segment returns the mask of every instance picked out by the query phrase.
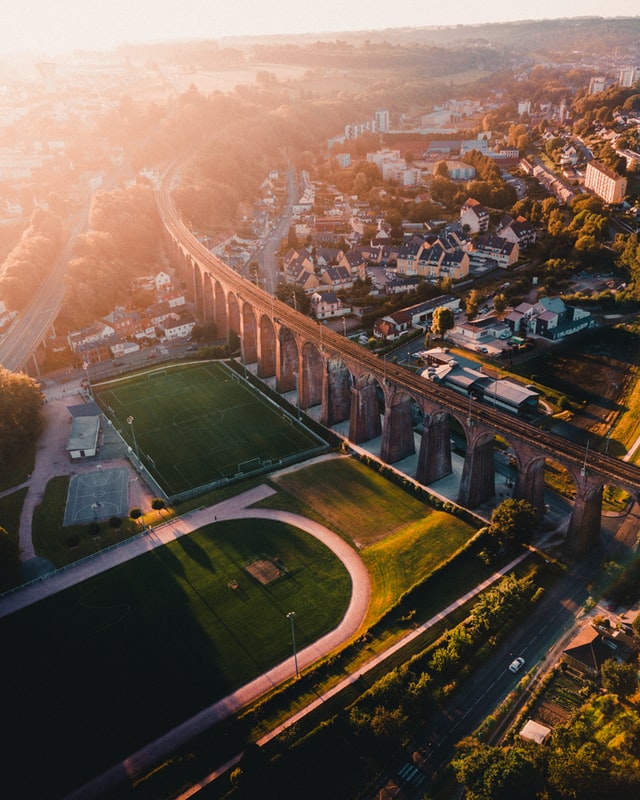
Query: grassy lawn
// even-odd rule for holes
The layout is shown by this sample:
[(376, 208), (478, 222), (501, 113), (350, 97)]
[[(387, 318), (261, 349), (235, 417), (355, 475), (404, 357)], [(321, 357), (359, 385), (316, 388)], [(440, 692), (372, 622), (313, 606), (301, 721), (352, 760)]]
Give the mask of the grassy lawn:
[(447, 560), (475, 534), (475, 529), (452, 515), (437, 511), (352, 458), (345, 457), (323, 461), (278, 477), (274, 483), (282, 492), (264, 503), (276, 507), (287, 507), (321, 521), (358, 547), (372, 577), (372, 600), (366, 625), (376, 621), (407, 591), (422, 581), (441, 563)]
[(133, 449), (138, 451), (143, 461), (169, 496), (256, 468), (261, 462), (278, 460), (317, 448), (319, 440), (254, 391), (220, 363), (201, 364), (159, 368), (143, 374), (95, 385), (94, 392), (96, 400)]
[(0, 492), (19, 485), (27, 480), (32, 471), (35, 461), (36, 441), (30, 446), (12, 455), (11, 464), (5, 469), (0, 469)]
[[(0, 499), (0, 527), (5, 530), (13, 543), (19, 542), (19, 532), (20, 518), (22, 509), (26, 495), (28, 489), (24, 488)], [(0, 593), (8, 589), (13, 588), (14, 583), (20, 581), (19, 574), (9, 576), (0, 569), (0, 575), (2, 578), (0, 581)]]
[[(0, 663), (0, 679), (6, 688), (2, 722), (12, 733), (4, 748), (3, 787), (7, 797), (58, 797), (275, 664), (291, 655), (290, 625), (285, 613), (296, 610), (296, 640), (300, 649), (334, 627), (345, 612), (350, 593), (349, 576), (335, 557), (312, 537), (276, 522), (246, 520), (218, 523), (41, 602), (0, 621), (4, 655)], [(263, 555), (280, 558), (288, 574), (265, 587), (247, 573), (244, 565)], [(26, 769), (37, 752), (38, 771)], [(235, 579), (237, 589), (227, 586)]]
[(131, 537), (140, 531), (140, 524), (128, 518), (122, 520), (120, 529), (114, 529), (106, 522), (100, 523), (97, 531), (94, 526), (86, 524), (62, 527), (69, 481), (69, 476), (57, 476), (48, 482), (42, 502), (35, 508), (33, 520), (33, 542), (38, 555), (46, 558), (59, 568), (67, 565)]

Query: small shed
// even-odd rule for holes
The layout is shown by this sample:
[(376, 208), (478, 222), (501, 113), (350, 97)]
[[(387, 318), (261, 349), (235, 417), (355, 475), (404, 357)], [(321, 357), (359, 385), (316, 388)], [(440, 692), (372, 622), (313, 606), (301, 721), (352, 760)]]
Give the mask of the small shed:
[(536, 721), (529, 719), (525, 724), (519, 734), (520, 738), (527, 741), (532, 741), (542, 745), (551, 732), (550, 728)]
[(100, 430), (100, 416), (79, 416), (72, 418), (72, 425), (66, 448), (72, 461), (96, 457), (98, 448), (98, 438)]

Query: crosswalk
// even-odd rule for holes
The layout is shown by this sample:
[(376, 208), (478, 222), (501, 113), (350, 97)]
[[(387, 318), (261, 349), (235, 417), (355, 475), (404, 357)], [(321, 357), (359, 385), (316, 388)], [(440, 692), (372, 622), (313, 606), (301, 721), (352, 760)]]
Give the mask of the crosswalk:
[(408, 762), (398, 772), (398, 777), (402, 780), (404, 784), (408, 783), (417, 789), (427, 780), (426, 776), (416, 767)]

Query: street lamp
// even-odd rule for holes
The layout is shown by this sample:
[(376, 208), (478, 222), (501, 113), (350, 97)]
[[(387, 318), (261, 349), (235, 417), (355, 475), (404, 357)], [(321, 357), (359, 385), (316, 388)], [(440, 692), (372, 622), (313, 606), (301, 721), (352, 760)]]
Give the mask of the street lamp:
[(295, 669), (295, 677), (298, 678), (299, 677), (299, 673), (297, 655), (294, 624), (295, 616), (295, 611), (289, 611), (286, 616), (290, 620), (291, 628), (291, 632), (293, 652), (294, 661)]
[(87, 386), (87, 389), (89, 397), (92, 397), (92, 392), (90, 379), (89, 374), (89, 362), (84, 361), (82, 366), (85, 374), (85, 378)]
[(138, 448), (137, 442), (135, 434), (135, 430), (133, 424), (134, 420), (133, 416), (127, 416), (127, 422), (131, 428), (133, 442), (137, 460), (139, 464), (141, 463)]

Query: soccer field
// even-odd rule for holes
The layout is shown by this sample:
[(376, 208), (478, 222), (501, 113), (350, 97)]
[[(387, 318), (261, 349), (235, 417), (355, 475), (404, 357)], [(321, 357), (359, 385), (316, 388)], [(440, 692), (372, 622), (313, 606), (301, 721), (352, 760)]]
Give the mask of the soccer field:
[(281, 460), (322, 446), (323, 442), (263, 397), (225, 366), (218, 362), (156, 369), (127, 379), (100, 384), (94, 387), (95, 399), (131, 447), (139, 452), (141, 460), (170, 498), (180, 493), (271, 464), (277, 466)]

